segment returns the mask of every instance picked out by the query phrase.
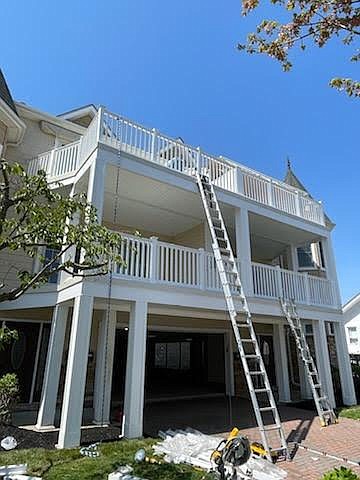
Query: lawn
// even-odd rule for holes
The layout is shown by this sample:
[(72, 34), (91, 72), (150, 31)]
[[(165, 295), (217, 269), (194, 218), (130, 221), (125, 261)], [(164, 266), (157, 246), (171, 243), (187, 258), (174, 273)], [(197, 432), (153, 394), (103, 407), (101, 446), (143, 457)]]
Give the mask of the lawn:
[(356, 406), (349, 407), (345, 407), (340, 410), (339, 415), (340, 417), (344, 417), (356, 420), (360, 420), (360, 405), (356, 405)]
[(134, 467), (133, 474), (150, 480), (210, 480), (213, 476), (185, 465), (164, 464), (160, 465), (146, 463), (136, 464), (134, 460), (134, 454), (140, 448), (145, 448), (148, 454), (151, 454), (151, 448), (156, 440), (148, 439), (140, 441), (121, 441), (103, 444), (99, 446), (100, 456), (94, 459), (81, 456), (78, 449), (57, 450), (34, 449), (5, 452), (0, 452), (0, 465), (26, 463), (28, 464), (28, 473), (41, 477), (45, 480), (106, 480), (109, 473), (115, 470), (120, 465), (128, 464)]

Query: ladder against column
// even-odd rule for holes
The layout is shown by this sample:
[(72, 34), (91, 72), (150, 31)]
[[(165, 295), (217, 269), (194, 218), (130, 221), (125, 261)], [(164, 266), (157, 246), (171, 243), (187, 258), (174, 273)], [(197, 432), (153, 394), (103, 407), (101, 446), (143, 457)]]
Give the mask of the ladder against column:
[(332, 424), (337, 423), (337, 418), (330, 404), (328, 397), (324, 391), (316, 365), (309, 348), (304, 331), (302, 323), (297, 311), (294, 301), (287, 301), (283, 299), (280, 299), (282, 309), (289, 325), (291, 331), (294, 336), (299, 353), (299, 355), (304, 365), (305, 370), (311, 389), (317, 412), (322, 426), (326, 426)]
[(255, 415), (266, 457), (273, 462), (274, 457), (287, 457), (287, 443), (279, 415), (254, 329), (251, 316), (229, 239), (214, 189), (207, 176), (197, 173), (197, 181), (207, 221), (210, 229), (214, 254), (235, 338)]

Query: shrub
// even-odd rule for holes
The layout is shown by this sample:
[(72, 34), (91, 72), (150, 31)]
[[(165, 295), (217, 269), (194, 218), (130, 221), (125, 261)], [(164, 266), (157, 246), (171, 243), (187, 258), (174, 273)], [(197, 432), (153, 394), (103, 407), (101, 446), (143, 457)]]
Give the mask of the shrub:
[(359, 477), (349, 469), (346, 468), (342, 466), (326, 473), (322, 478), (322, 480), (359, 480)]
[(19, 391), (19, 387), (17, 375), (12, 373), (13, 374), (6, 374), (0, 378), (0, 425), (9, 424), (11, 420), (11, 413), (13, 408), (15, 404), (18, 399)]

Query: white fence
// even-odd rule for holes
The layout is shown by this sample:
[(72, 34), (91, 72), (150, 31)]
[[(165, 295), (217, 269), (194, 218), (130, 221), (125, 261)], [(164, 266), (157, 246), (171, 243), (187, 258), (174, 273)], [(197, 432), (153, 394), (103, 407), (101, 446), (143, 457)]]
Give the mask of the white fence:
[(305, 274), (257, 263), (252, 263), (252, 272), (254, 295), (260, 297), (272, 298), (275, 299), (281, 297), (295, 301), (296, 303), (321, 306), (337, 307), (337, 302), (336, 293), (333, 282), (329, 280)]
[[(194, 249), (158, 241), (157, 239), (146, 239), (134, 236), (123, 234), (123, 240), (120, 252), (125, 261), (125, 265), (114, 269), (115, 276), (123, 277), (160, 283), (195, 288), (212, 291), (221, 291), (221, 285), (213, 254), (206, 252), (202, 249)], [(295, 301), (300, 304), (328, 307), (338, 307), (333, 281), (258, 263), (251, 263), (253, 286), (253, 296), (271, 299), (277, 299), (282, 296)], [(239, 262), (238, 268), (241, 275), (241, 268), (247, 268), (245, 264)]]
[(226, 159), (206, 154), (199, 149), (185, 144), (181, 140), (171, 138), (153, 129), (149, 129), (132, 121), (100, 108), (98, 115), (93, 119), (81, 141), (81, 147), (78, 141), (42, 154), (29, 162), (29, 173), (35, 173), (40, 169), (44, 169), (51, 179), (59, 179), (72, 174), (84, 163), (99, 141), (107, 144), (119, 150), (189, 176), (194, 176), (197, 171), (206, 174), (215, 185), (223, 189), (240, 194), (254, 201), (319, 224), (324, 224), (324, 215), (322, 205), (309, 197), (305, 192), (299, 191), (290, 186)]
[(31, 175), (35, 175), (38, 171), (43, 170), (48, 175), (49, 180), (60, 179), (75, 173), (79, 166), (79, 158), (80, 140), (54, 149), (52, 151), (46, 152), (30, 160), (28, 168), (28, 173)]

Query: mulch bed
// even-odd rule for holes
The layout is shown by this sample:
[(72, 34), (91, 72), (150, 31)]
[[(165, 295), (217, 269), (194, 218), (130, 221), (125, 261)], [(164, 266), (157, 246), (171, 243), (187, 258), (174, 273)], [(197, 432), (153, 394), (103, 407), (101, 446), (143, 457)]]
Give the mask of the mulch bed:
[[(18, 444), (17, 449), (39, 448), (54, 449), (58, 438), (58, 431), (50, 432), (38, 432), (21, 428), (10, 425), (8, 426), (0, 426), (0, 440), (7, 436), (11, 436), (15, 438)], [(107, 427), (95, 427), (82, 429), (81, 436), (81, 445), (86, 445), (97, 442), (113, 441), (118, 440), (121, 433), (121, 428), (114, 426)], [(0, 451), (5, 451), (1, 448), (0, 446)]]

